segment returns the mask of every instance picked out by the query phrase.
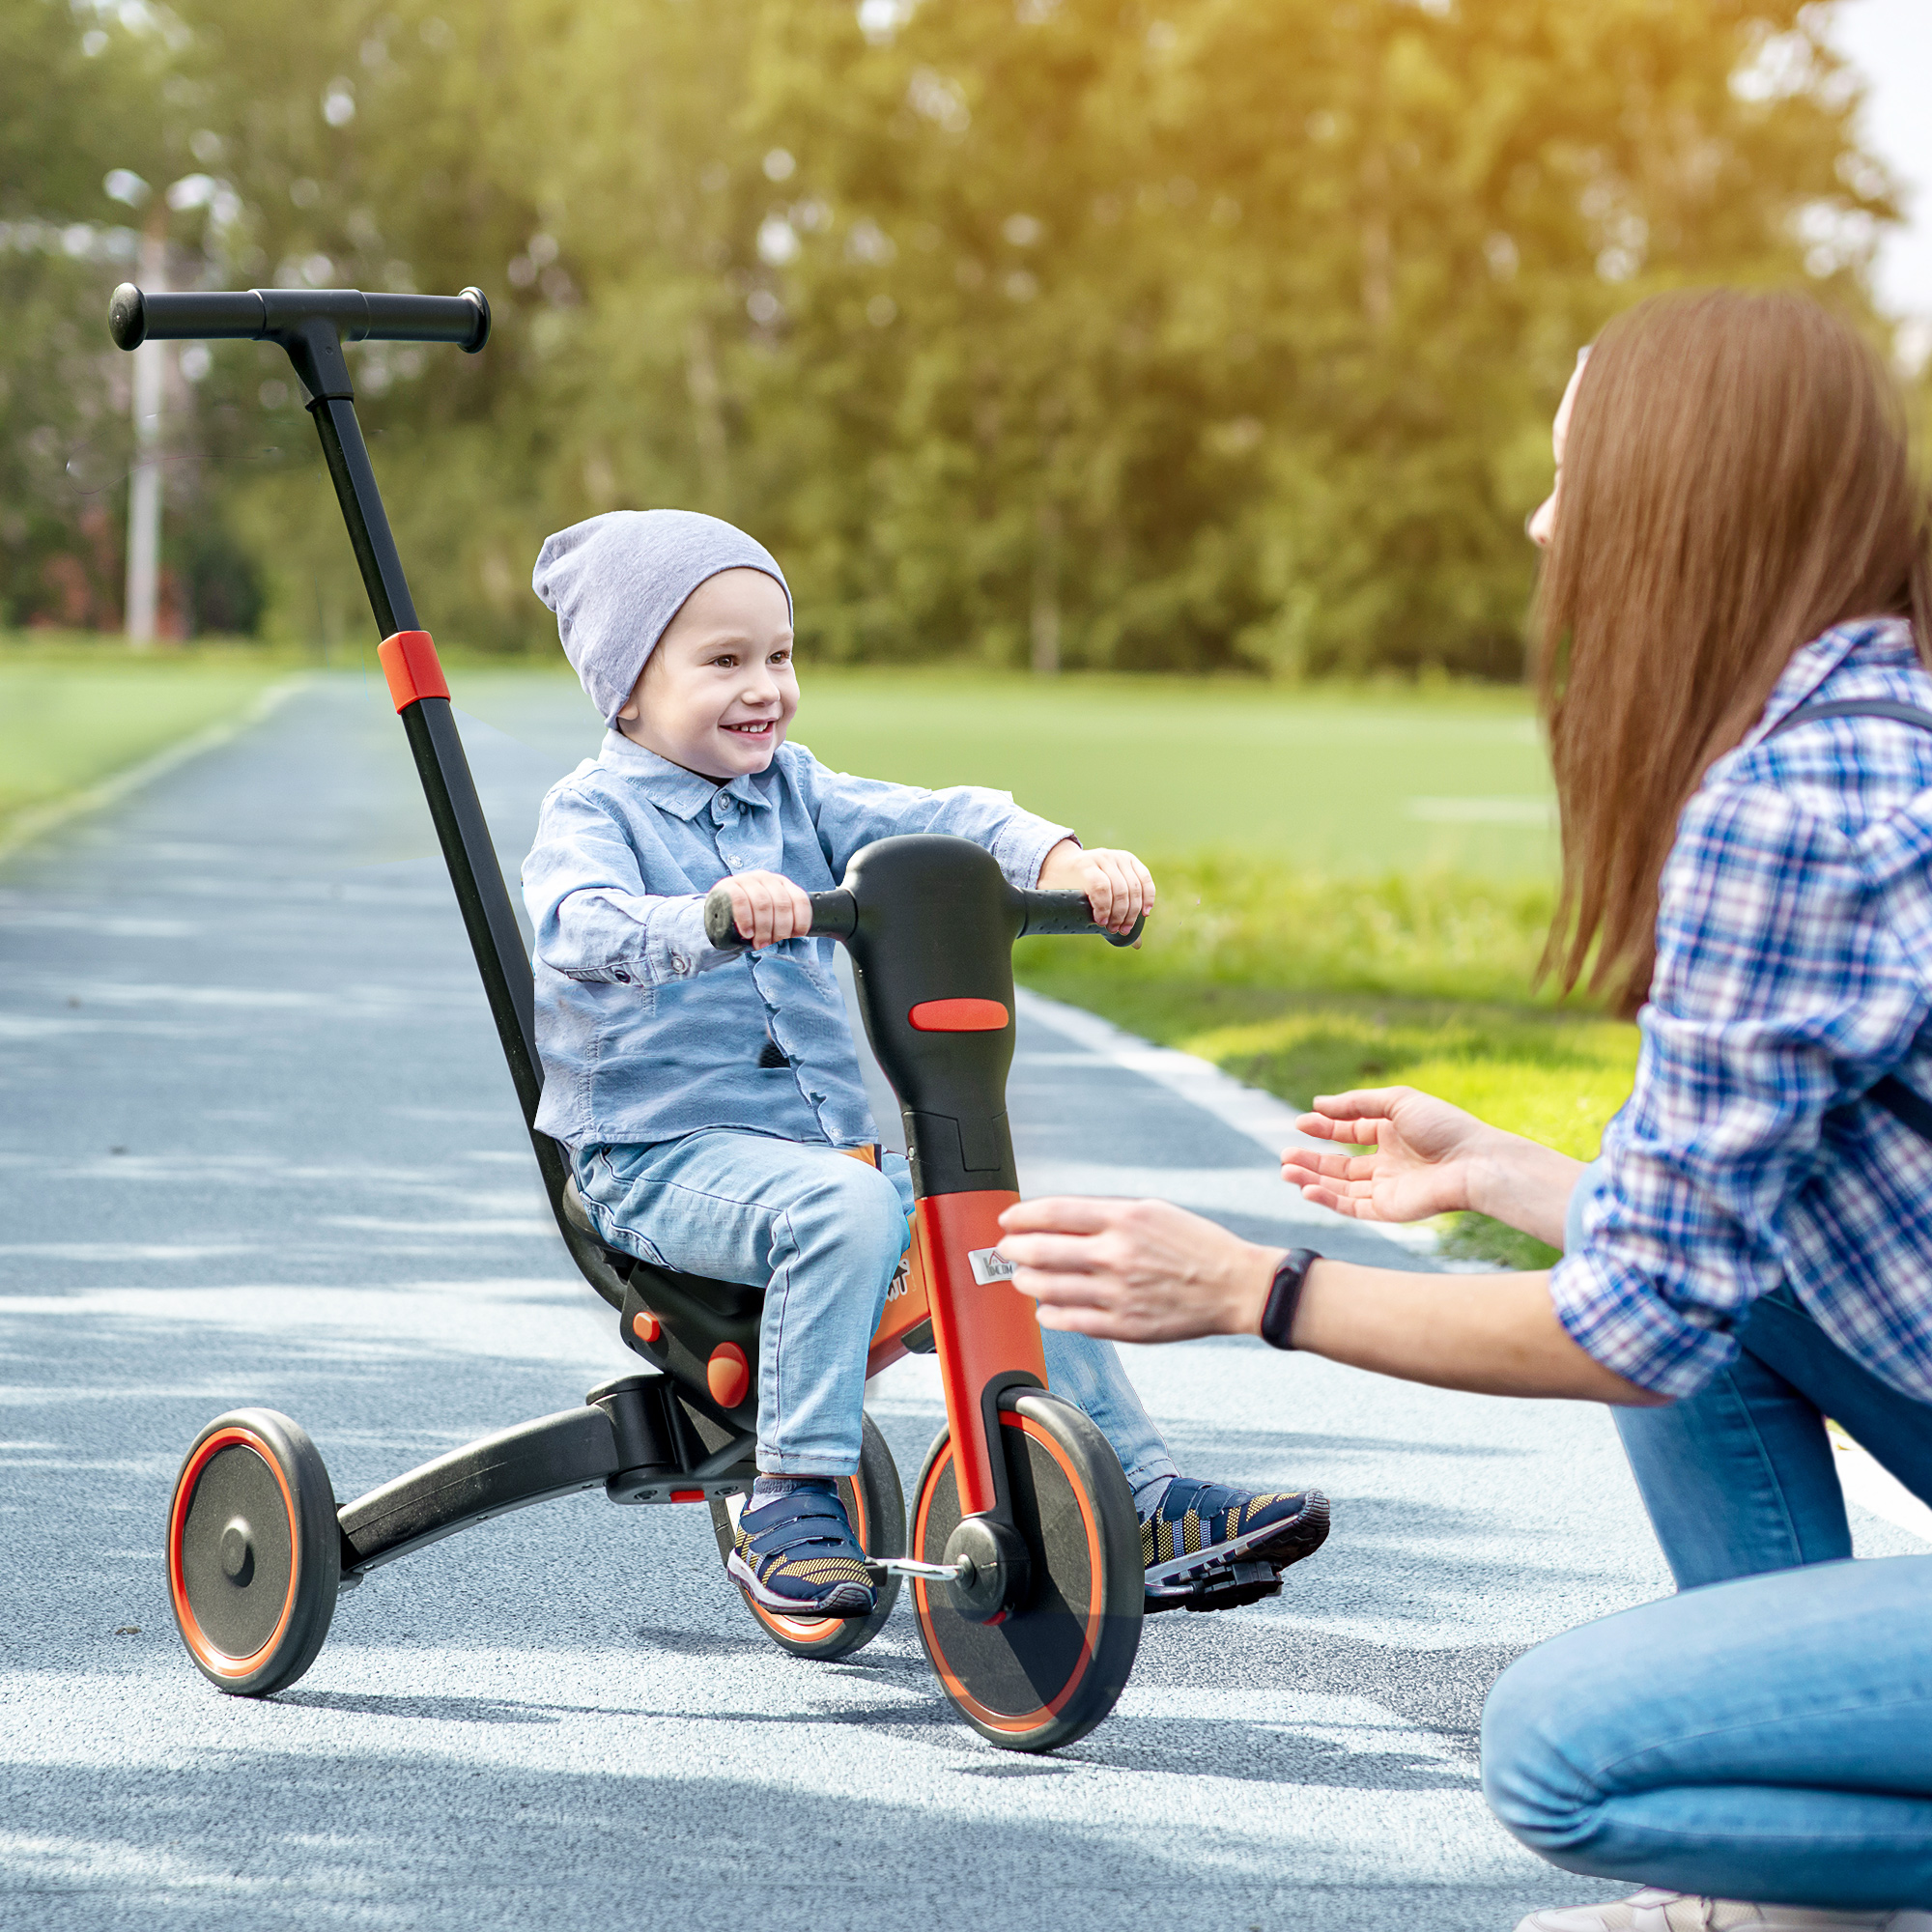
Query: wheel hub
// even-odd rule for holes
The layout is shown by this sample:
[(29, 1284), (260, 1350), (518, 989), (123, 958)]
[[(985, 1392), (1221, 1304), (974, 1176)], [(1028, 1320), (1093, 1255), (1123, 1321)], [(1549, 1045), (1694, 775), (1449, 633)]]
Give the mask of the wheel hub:
[(246, 1587), (253, 1577), (253, 1535), (245, 1518), (237, 1517), (227, 1524), (220, 1539), (219, 1551), (221, 1568), (226, 1577), (240, 1587)]
[(980, 1624), (991, 1624), (1025, 1603), (1031, 1568), (1026, 1544), (1011, 1525), (991, 1518), (975, 1516), (961, 1520), (945, 1546), (944, 1561), (957, 1569), (950, 1589), (952, 1606), (963, 1619)]

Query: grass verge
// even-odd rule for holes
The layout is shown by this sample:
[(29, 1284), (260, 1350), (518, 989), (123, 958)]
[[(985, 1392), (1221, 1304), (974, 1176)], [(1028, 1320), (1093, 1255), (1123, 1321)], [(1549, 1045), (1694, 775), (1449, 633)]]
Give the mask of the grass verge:
[(60, 644), (32, 639), (0, 647), (0, 842), (28, 818), (213, 724), (241, 713), (291, 668), (262, 654), (239, 650), (138, 655), (122, 650), (104, 661), (99, 644), (65, 650)]
[[(1604, 1126), (1629, 1093), (1636, 1060), (1636, 1028), (1585, 1009), (1532, 999), (1527, 988), (1548, 915), (1548, 892), (1441, 876), (1367, 882), (1327, 880), (1276, 863), (1218, 856), (1157, 867), (1162, 908), (1138, 954), (1073, 940), (1023, 941), (1015, 964), (1028, 986), (1095, 1011), (1136, 1034), (1195, 1054), (1298, 1107), (1349, 1088), (1406, 1085), (1427, 1091), (1506, 1128), (1584, 1159), (1595, 1155)], [(1443, 1233), (1446, 1252), (1523, 1268), (1548, 1265), (1554, 1251), (1482, 1216), (1462, 1215)]]

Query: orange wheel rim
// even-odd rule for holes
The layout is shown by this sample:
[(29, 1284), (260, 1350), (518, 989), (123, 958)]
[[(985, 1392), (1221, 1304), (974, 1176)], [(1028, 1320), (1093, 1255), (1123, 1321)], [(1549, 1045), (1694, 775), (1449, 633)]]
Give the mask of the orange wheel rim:
[[(1022, 1735), (1058, 1716), (1083, 1681), (1094, 1661), (1103, 1611), (1103, 1579), (1098, 1527), (1088, 1496), (1065, 1455), (1050, 1435), (1027, 1418), (1004, 1413), (1000, 1419), (1004, 1427), (1020, 1429), (1030, 1440), (1039, 1443), (1061, 1467), (1078, 1503), (1088, 1544), (1090, 1567), (1090, 1598), (1079, 1657), (1063, 1689), (1052, 1700), (1019, 1716), (994, 1711), (976, 1698), (955, 1675), (936, 1640), (929, 1649), (948, 1692), (980, 1722), (1006, 1735)], [(946, 1466), (952, 1461), (952, 1444), (950, 1437), (922, 1493), (912, 1542), (914, 1552), (923, 1551), (931, 1500)], [(930, 1638), (932, 1632), (925, 1579), (916, 1578), (913, 1585), (918, 1614)]]
[[(292, 1494), (280, 1464), (265, 1440), (253, 1431), (232, 1426), (215, 1433), (198, 1447), (177, 1487), (171, 1510), (169, 1531), (169, 1578), (173, 1605), (185, 1641), (203, 1666), (220, 1677), (241, 1678), (250, 1674), (274, 1648), (286, 1632), (295, 1605), (301, 1565), (299, 1528)], [(229, 1446), (244, 1446), (258, 1455), (274, 1475), (281, 1492), (290, 1523), (291, 1572), (281, 1613), (269, 1638), (247, 1657), (236, 1658), (220, 1650), (204, 1633), (188, 1602), (182, 1566), (182, 1540), (185, 1517), (202, 1470), (216, 1453)]]

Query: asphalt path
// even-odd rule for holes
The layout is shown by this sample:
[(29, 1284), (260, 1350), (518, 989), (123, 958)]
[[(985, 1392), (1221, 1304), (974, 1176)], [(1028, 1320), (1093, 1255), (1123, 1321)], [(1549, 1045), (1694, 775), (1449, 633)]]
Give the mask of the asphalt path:
[[(1050, 1760), (1002, 1754), (956, 1722), (925, 1667), (908, 1607), (850, 1663), (808, 1665), (772, 1649), (723, 1578), (703, 1510), (613, 1510), (596, 1493), (497, 1520), (382, 1572), (344, 1600), (308, 1677), (271, 1701), (221, 1697), (190, 1668), (169, 1619), (161, 1554), (165, 1500), (186, 1443), (218, 1411), (267, 1404), (309, 1429), (345, 1498), (473, 1435), (575, 1404), (588, 1384), (635, 1365), (552, 1230), (400, 732), (373, 675), (312, 679), (262, 723), (14, 857), (0, 873), (0, 1923), (33, 1927), (787, 1926), (1038, 1923), (1066, 1928), (1507, 1928), (1528, 1908), (1614, 1891), (1554, 1873), (1504, 1837), (1480, 1803), (1473, 1733), (1486, 1686), (1528, 1643), (1667, 1587), (1605, 1417), (1584, 1406), (1488, 1401), (1399, 1386), (1241, 1341), (1130, 1352), (1131, 1371), (1188, 1471), (1247, 1483), (1319, 1484), (1335, 1499), (1335, 1532), (1276, 1602), (1227, 1614), (1155, 1619), (1114, 1718)], [(1166, 1194), (1254, 1235), (1307, 1230), (1258, 1142), (1033, 1006), (1024, 1016), (1010, 1096), (1026, 1186)], [(566, 683), (503, 677), (466, 686), (472, 762), (512, 873), (545, 785), (594, 745), (597, 724)], [(909, 1484), (943, 1413), (930, 1363), (912, 1361), (878, 1378), (869, 1399)], [(1321, 1237), (1370, 1260), (1405, 1261), (1370, 1232), (1333, 1226)], [(1917, 1547), (1866, 1518), (1863, 1548)]]

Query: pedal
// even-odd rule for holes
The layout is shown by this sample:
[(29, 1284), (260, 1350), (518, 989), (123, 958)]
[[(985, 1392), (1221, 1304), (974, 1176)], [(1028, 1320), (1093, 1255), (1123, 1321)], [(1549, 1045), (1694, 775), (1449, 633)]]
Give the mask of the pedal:
[(1283, 1593), (1280, 1572), (1264, 1561), (1219, 1566), (1208, 1576), (1188, 1583), (1155, 1586), (1151, 1576), (1144, 1602), (1144, 1614), (1150, 1615), (1176, 1608), (1196, 1612), (1207, 1612), (1238, 1607)]

